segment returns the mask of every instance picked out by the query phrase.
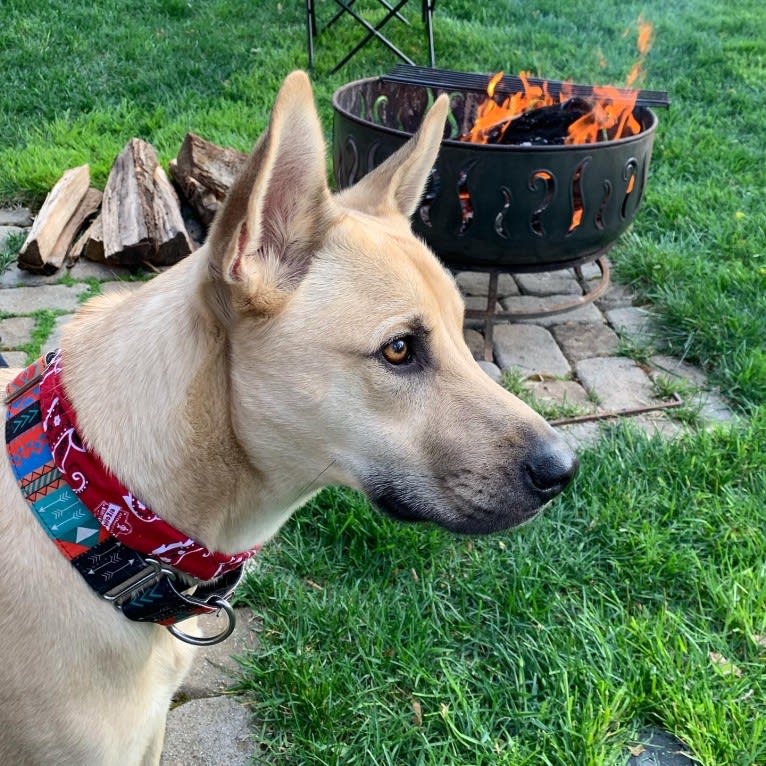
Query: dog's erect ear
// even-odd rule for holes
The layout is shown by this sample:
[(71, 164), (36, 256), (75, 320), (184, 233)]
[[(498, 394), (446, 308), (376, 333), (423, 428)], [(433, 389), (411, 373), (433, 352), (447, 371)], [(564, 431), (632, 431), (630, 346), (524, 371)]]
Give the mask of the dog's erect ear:
[(357, 184), (338, 195), (338, 201), (352, 208), (377, 215), (398, 212), (408, 218), (414, 213), (421, 198), (430, 172), (435, 162), (443, 135), (445, 122), (449, 107), (449, 97), (444, 93), (436, 101), (423, 120), (417, 132), (406, 144), (379, 166), (359, 180)]
[(220, 289), (227, 286), (233, 308), (269, 316), (278, 312), (306, 271), (328, 216), (330, 195), (326, 180), (324, 140), (309, 81), (305, 73), (296, 70), (287, 77), (276, 99), (267, 130), (260, 138), (214, 221), (209, 237), (210, 273)]

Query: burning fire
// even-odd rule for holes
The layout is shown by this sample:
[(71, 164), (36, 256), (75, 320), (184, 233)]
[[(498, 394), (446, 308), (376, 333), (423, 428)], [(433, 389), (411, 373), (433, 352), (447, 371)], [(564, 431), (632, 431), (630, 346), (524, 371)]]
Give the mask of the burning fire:
[[(571, 85), (564, 82), (556, 99), (550, 94), (548, 84), (534, 85), (529, 82), (530, 73), (524, 72), (519, 74), (523, 89), (506, 97), (500, 105), (494, 99), (495, 89), (505, 73), (501, 71), (492, 77), (487, 88), (487, 98), (479, 105), (474, 123), (469, 132), (460, 138), (464, 141), (478, 143), (501, 143), (503, 135), (514, 120), (532, 110), (565, 103), (573, 97)], [(580, 144), (595, 143), (601, 140), (612, 140), (637, 134), (642, 128), (633, 115), (638, 92), (616, 87), (592, 87), (592, 94), (588, 99), (590, 110), (569, 124), (564, 144)], [(652, 25), (639, 19), (639, 33), (637, 43), (639, 58), (631, 70), (626, 81), (628, 89), (638, 81), (643, 71), (643, 63), (652, 43)]]

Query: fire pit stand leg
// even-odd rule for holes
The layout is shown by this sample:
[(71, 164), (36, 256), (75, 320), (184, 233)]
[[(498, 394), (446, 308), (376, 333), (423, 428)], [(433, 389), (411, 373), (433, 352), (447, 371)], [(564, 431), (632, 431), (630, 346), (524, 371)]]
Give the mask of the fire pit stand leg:
[(483, 352), (485, 361), (493, 362), (493, 331), (496, 312), (496, 307), (498, 294), (499, 270), (494, 270), (490, 272), (487, 305), (487, 310), (484, 319), (484, 345)]
[(500, 320), (536, 319), (575, 310), (591, 303), (606, 292), (610, 284), (610, 269), (606, 257), (602, 254), (594, 260), (602, 276), (594, 288), (589, 289), (589, 282), (585, 279), (580, 266), (574, 267), (578, 281), (586, 292), (576, 299), (541, 310), (524, 312), (516, 311), (496, 311), (499, 277), (500, 273), (508, 273), (507, 269), (489, 269), (489, 283), (486, 309), (469, 309), (465, 311), (465, 318), (484, 320), (484, 335), (483, 356), (485, 361), (493, 361), (493, 334), (494, 324)]

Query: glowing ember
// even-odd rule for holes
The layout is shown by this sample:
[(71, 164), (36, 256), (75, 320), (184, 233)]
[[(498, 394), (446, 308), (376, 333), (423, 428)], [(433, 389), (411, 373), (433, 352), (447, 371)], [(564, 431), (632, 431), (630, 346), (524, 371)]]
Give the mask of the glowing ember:
[[(532, 85), (529, 81), (529, 73), (523, 72), (519, 75), (523, 85), (523, 89), (506, 97), (500, 104), (494, 98), (496, 88), (505, 73), (501, 71), (492, 77), (487, 88), (487, 98), (478, 107), (474, 123), (468, 133), (460, 137), (462, 141), (477, 143), (515, 143), (504, 139), (514, 121), (531, 111), (560, 104), (559, 115), (573, 105), (571, 121), (558, 143), (573, 144), (585, 144), (617, 139), (637, 134), (642, 128), (633, 115), (638, 92), (616, 87), (593, 87), (591, 96), (587, 100), (586, 114), (577, 111), (584, 99), (572, 99), (571, 86), (564, 82), (556, 99), (550, 95), (547, 82), (540, 85)], [(633, 86), (642, 75), (644, 61), (652, 42), (652, 25), (640, 20), (637, 44), (640, 57), (627, 77), (627, 86)]]

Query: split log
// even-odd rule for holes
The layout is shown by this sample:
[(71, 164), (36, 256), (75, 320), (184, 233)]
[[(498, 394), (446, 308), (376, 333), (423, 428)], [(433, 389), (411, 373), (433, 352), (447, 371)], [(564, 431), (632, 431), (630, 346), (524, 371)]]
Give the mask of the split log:
[(74, 261), (82, 257), (95, 262), (104, 263), (105, 259), (104, 253), (103, 234), (101, 216), (99, 214), (85, 231), (74, 246), (70, 258)]
[(157, 165), (154, 171), (154, 191), (155, 237), (156, 251), (150, 262), (155, 265), (171, 265), (187, 255), (194, 249), (182, 218), (179, 199), (168, 178), (161, 166)]
[(173, 179), (205, 227), (209, 226), (234, 180), (244, 165), (248, 155), (233, 149), (218, 146), (192, 133), (187, 133), (177, 158), (170, 163), (170, 172)]
[(153, 170), (156, 160), (153, 149), (143, 141), (132, 139), (117, 157), (111, 169), (104, 192), (101, 218), (102, 222), (105, 258), (116, 262), (138, 264), (147, 259), (153, 250), (151, 239), (151, 192), (153, 184)]
[(131, 139), (112, 166), (104, 193), (101, 219), (105, 262), (126, 265), (137, 265), (144, 262), (157, 263), (158, 256), (163, 264), (173, 263), (191, 253), (192, 245), (181, 218), (178, 201), (163, 170), (158, 163), (156, 153), (151, 145), (139, 139)]
[(18, 264), (20, 268), (35, 272), (52, 273), (62, 264), (72, 240), (85, 219), (80, 217), (79, 225), (72, 231), (78, 211), (88, 192), (90, 181), (89, 167), (87, 164), (66, 171), (48, 195), (19, 253)]
[(64, 230), (58, 244), (64, 250), (67, 266), (71, 266), (79, 258), (74, 253), (74, 246), (77, 234), (92, 221), (98, 213), (101, 206), (103, 196), (101, 191), (91, 186), (86, 193), (77, 210)]

